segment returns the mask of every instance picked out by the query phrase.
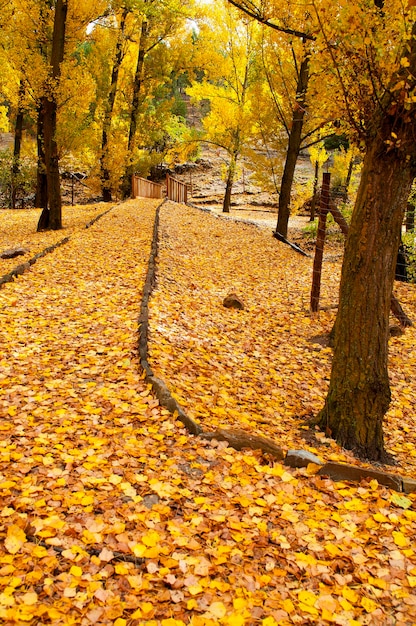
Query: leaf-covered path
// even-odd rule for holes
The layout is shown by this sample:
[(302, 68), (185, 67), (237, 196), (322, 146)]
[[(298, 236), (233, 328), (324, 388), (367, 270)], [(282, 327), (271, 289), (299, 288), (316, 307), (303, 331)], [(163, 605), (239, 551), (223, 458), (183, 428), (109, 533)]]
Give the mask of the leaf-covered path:
[[(28, 272), (0, 290), (0, 620), (5, 624), (77, 624), (171, 626), (333, 624), (411, 625), (416, 622), (416, 556), (412, 544), (416, 529), (415, 495), (405, 497), (372, 483), (357, 485), (342, 484), (288, 469), (255, 451), (240, 452), (190, 435), (157, 402), (142, 378), (137, 353), (137, 322), (151, 241), (156, 204), (148, 201), (132, 201), (116, 207), (87, 230), (73, 232), (70, 242), (37, 262)], [(270, 428), (275, 415), (262, 407), (282, 406), (293, 418), (310, 382), (303, 388), (304, 346), (312, 322), (302, 314), (304, 288), (292, 289), (292, 280), (305, 281), (299, 258), (252, 228), (220, 221), (184, 207), (164, 206), (162, 212), (159, 290), (153, 299), (151, 361), (189, 411), (212, 426), (233, 424), (240, 412), (246, 428)], [(263, 314), (272, 357), (281, 343), (279, 367), (274, 369), (248, 327)], [(243, 319), (238, 311), (224, 311), (219, 303), (226, 291), (239, 290), (247, 304)], [(241, 409), (232, 400), (237, 380), (234, 364), (243, 362), (250, 358), (252, 375), (241, 369)], [(284, 271), (281, 283), (287, 300), (281, 303), (270, 288), (276, 262)], [(328, 361), (327, 350), (311, 350), (308, 359)], [(268, 245), (270, 274), (258, 269), (266, 251)], [(267, 388), (263, 402), (254, 396), (263, 377)], [(331, 323), (325, 314), (317, 323), (317, 335)], [(272, 436), (283, 437), (284, 430), (296, 431), (280, 424)], [(221, 349), (232, 369), (222, 372)], [(284, 385), (290, 364), (290, 381), (286, 394)], [(205, 372), (199, 371), (201, 359), (207, 359)], [(220, 283), (216, 282), (221, 264), (224, 268)]]

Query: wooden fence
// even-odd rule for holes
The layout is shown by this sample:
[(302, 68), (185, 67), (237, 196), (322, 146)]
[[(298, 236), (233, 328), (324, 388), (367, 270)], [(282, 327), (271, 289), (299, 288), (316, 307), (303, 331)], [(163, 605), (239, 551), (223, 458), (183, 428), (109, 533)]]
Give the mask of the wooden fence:
[(167, 195), (168, 199), (177, 202), (185, 204), (187, 203), (188, 185), (179, 181), (168, 174), (166, 179), (167, 191)]
[(155, 198), (163, 198), (163, 187), (161, 184), (153, 182), (133, 174), (132, 181), (132, 197), (134, 198), (138, 197)]

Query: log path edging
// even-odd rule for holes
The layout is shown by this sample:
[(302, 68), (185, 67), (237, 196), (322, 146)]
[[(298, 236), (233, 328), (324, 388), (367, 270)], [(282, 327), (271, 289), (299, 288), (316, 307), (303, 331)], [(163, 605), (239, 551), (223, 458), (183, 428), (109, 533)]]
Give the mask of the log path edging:
[[(305, 455), (311, 454), (304, 450), (291, 450), (285, 453), (272, 439), (248, 433), (238, 429), (218, 429), (214, 431), (204, 431), (201, 425), (188, 416), (178, 402), (172, 395), (165, 382), (154, 375), (148, 356), (149, 320), (149, 300), (157, 281), (157, 258), (159, 246), (159, 233), (160, 209), (167, 201), (166, 197), (156, 208), (151, 248), (138, 321), (138, 348), (141, 366), (145, 374), (145, 379), (151, 386), (153, 392), (162, 407), (166, 408), (172, 415), (182, 422), (190, 434), (209, 440), (227, 441), (230, 446), (238, 450), (245, 448), (259, 449), (269, 454), (289, 467), (296, 468), (304, 467), (308, 464), (305, 460)], [(409, 493), (416, 493), (416, 480), (373, 468), (367, 468), (350, 464), (330, 462), (323, 463), (315, 456), (321, 467), (318, 474), (336, 481), (345, 481), (359, 482), (364, 479), (376, 479), (378, 483), (398, 492)], [(192, 204), (194, 208), (201, 209)]]

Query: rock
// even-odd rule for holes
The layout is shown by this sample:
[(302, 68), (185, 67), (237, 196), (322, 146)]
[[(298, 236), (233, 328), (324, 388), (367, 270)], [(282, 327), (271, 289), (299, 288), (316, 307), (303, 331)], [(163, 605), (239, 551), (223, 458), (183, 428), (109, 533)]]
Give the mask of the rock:
[(322, 476), (326, 476), (336, 481), (343, 480), (358, 482), (364, 479), (376, 479), (380, 484), (397, 491), (402, 491), (402, 479), (400, 476), (386, 473), (382, 471), (340, 463), (332, 462), (328, 462), (319, 470), (318, 474)]
[(298, 468), (307, 467), (309, 463), (313, 463), (319, 465), (323, 465), (323, 463), (317, 456), (312, 453), (308, 451), (302, 450), (289, 450), (284, 461), (284, 465), (294, 468)]
[(143, 497), (143, 503), (146, 508), (150, 509), (155, 505), (159, 503), (159, 496), (156, 494), (148, 494)]
[(0, 258), (5, 259), (10, 259), (14, 258), (18, 256), (25, 255), (28, 251), (28, 250), (21, 247), (17, 247), (19, 248), (14, 248), (6, 250), (0, 255)]
[(208, 439), (208, 440), (227, 441), (230, 447), (239, 450), (246, 448), (257, 450), (258, 449), (273, 456), (279, 460), (283, 460), (285, 455), (282, 449), (272, 440), (268, 438), (251, 434), (240, 429), (229, 430), (221, 428), (213, 432), (204, 432), (200, 433), (201, 438)]
[(402, 477), (403, 492), (408, 494), (411, 493), (416, 493), (416, 480), (406, 477)]
[(244, 304), (240, 298), (234, 293), (230, 294), (224, 298), (223, 302), (223, 306), (226, 308), (232, 308), (242, 310), (244, 309)]

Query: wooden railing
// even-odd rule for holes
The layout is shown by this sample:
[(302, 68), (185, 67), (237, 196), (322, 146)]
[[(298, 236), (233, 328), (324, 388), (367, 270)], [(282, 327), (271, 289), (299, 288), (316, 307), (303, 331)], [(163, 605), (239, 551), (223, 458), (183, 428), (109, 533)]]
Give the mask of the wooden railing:
[(167, 191), (167, 195), (168, 199), (177, 202), (186, 204), (187, 202), (188, 185), (179, 181), (168, 174), (166, 179)]
[(132, 181), (132, 197), (161, 198), (163, 197), (163, 187), (161, 184), (153, 182), (133, 174)]

